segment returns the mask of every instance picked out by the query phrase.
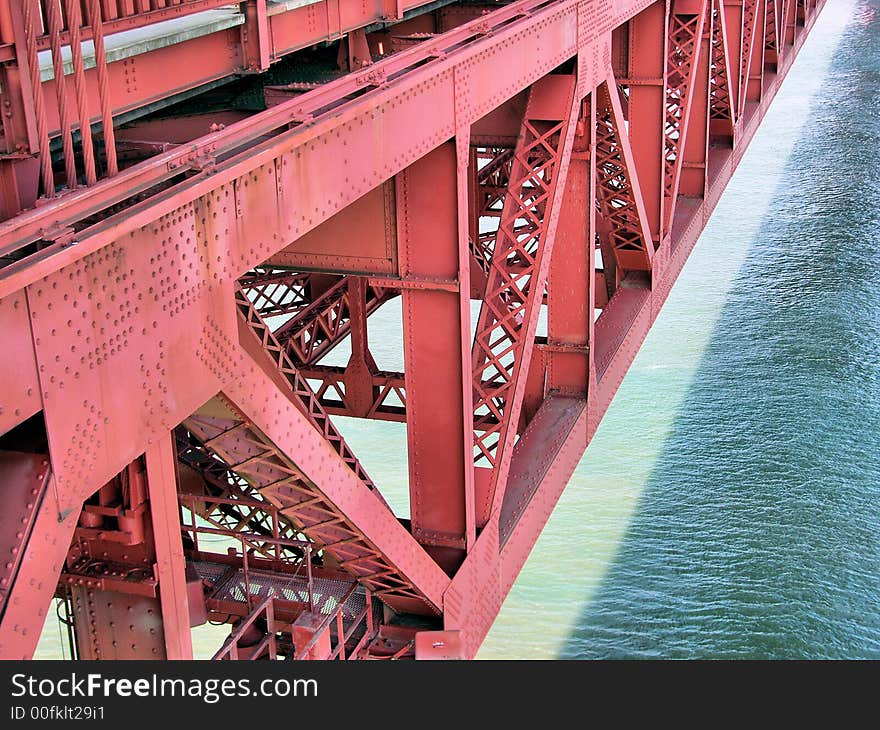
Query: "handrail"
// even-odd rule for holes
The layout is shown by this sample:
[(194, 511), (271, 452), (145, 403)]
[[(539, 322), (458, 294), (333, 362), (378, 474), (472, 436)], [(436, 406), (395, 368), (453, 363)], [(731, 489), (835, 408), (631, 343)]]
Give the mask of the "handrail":
[[(130, 30), (175, 18), (225, 6), (236, 6), (241, 3), (231, 0), (103, 0), (101, 4), (104, 34), (110, 34)], [(92, 39), (92, 29), (87, 17), (86, 0), (80, 0), (82, 22), (78, 24), (82, 40)], [(71, 21), (65, 14), (62, 18), (60, 37), (62, 44), (70, 44)], [(37, 36), (38, 49), (43, 50), (50, 47), (49, 35), (45, 21), (42, 26), (44, 32)], [(41, 18), (46, 18), (47, 0), (37, 0)]]
[[(355, 659), (373, 635), (372, 604), (370, 592), (366, 591), (366, 602), (364, 608), (355, 616), (346, 629), (343, 614), (343, 608), (358, 586), (354, 583), (340, 601), (334, 611), (327, 615), (316, 630), (308, 643), (294, 655), (294, 660), (304, 660), (331, 625), (336, 623), (337, 645), (326, 659)], [(239, 648), (245, 648), (249, 650), (248, 660), (258, 660), (268, 648), (268, 659), (277, 659), (276, 637), (273, 628), (276, 598), (268, 595), (257, 605), (243, 621), (236, 626), (212, 658), (214, 660), (239, 660)], [(245, 647), (239, 647), (239, 641), (244, 634), (257, 620), (265, 615), (267, 626), (267, 633), (256, 645)], [(366, 628), (364, 636), (346, 657), (345, 646), (356, 630), (366, 620)]]
[(301, 547), (303, 551), (303, 559), (296, 564), (296, 570), (288, 577), (293, 578), (298, 577), (305, 563), (307, 584), (309, 611), (314, 609), (314, 588), (312, 564), (312, 554), (315, 547), (311, 542), (279, 537), (278, 509), (271, 505), (266, 505), (255, 500), (238, 500), (227, 498), (207, 498), (208, 501), (233, 504), (254, 504), (263, 509), (272, 508), (269, 512), (272, 516), (273, 524), (273, 536), (256, 535), (239, 531), (226, 531), (211, 527), (199, 526), (196, 521), (197, 514), (194, 508), (195, 501), (205, 501), (205, 498), (198, 495), (178, 494), (178, 499), (182, 507), (184, 502), (189, 501), (189, 508), (192, 519), (190, 523), (185, 523), (181, 517), (181, 525), (192, 532), (194, 547), (198, 552), (198, 534), (208, 534), (224, 536), (241, 542), (242, 564), (245, 586), (245, 601), (252, 610), (248, 553), (247, 547), (259, 548), (260, 544), (276, 545), (275, 559), (289, 563), (282, 558), (280, 547), (285, 546)]
[[(250, 169), (262, 163), (260, 156), (253, 153), (253, 145), (265, 145), (265, 137), (281, 137), (292, 146), (294, 138), (319, 120), (338, 116), (343, 108), (361, 102), (363, 97), (381, 93), (390, 85), (425, 73), (428, 66), (445, 67), (454, 63), (448, 56), (454, 51), (460, 51), (521, 19), (532, 19), (565, 5), (565, 0), (520, 0), (403, 51), (279, 105), (189, 143), (160, 154), (122, 171), (114, 179), (100, 180), (91, 188), (66, 194), (61, 205), (48, 205), (22, 214), (0, 225), (0, 252), (4, 255), (40, 239), (45, 228), (73, 226), (77, 221), (96, 215), (129, 197), (131, 190), (148, 190), (173, 177), (187, 171), (198, 173), (185, 184), (191, 185), (209, 174), (220, 183), (225, 178), (220, 169), (242, 163)], [(114, 215), (84, 230), (97, 232), (111, 226)], [(52, 254), (60, 243), (43, 249), (40, 256)]]
[(337, 621), (337, 634), (338, 638), (337, 647), (328, 658), (333, 659), (342, 653), (344, 659), (344, 643), (350, 636), (353, 630), (363, 619), (365, 612), (371, 626), (372, 618), (370, 611), (371, 605), (369, 598), (369, 590), (367, 590), (367, 606), (356, 618), (347, 634), (343, 632), (342, 611), (349, 598), (353, 595), (358, 587), (358, 583), (353, 583), (351, 587), (339, 601), (334, 611), (326, 615), (319, 626), (315, 630), (313, 635), (309, 642), (295, 654), (295, 660), (303, 660), (315, 646), (323, 634), (330, 626), (333, 621)]
[(276, 643), (272, 625), (274, 621), (274, 596), (266, 596), (251, 612), (230, 634), (222, 646), (213, 656), (211, 660), (239, 659), (239, 649), (238, 642), (243, 634), (261, 615), (265, 613), (267, 624), (267, 634), (255, 647), (245, 647), (253, 650), (249, 659), (253, 660), (257, 659), (265, 648), (269, 647), (269, 657), (272, 659), (276, 658)]

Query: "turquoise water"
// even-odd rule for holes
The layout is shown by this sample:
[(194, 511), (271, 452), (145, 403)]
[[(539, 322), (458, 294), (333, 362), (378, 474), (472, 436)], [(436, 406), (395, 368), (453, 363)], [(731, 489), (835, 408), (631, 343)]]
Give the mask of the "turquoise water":
[[(830, 0), (720, 203), (480, 651), (481, 658), (626, 657), (880, 657), (880, 370), (878, 364), (880, 325), (880, 120), (880, 0)], [(406, 441), (403, 425), (339, 419), (341, 428), (398, 514), (408, 515)], [(371, 348), (381, 369), (403, 369), (399, 301), (392, 301), (370, 319)], [(211, 656), (225, 632), (208, 627), (194, 633), (197, 656)], [(60, 655), (57, 627), (47, 624), (39, 656)], [(348, 353), (341, 347), (331, 361), (344, 364)]]
[(723, 198), (484, 645), (482, 657), (880, 657), (880, 365), (880, 213), (880, 3), (831, 0)]

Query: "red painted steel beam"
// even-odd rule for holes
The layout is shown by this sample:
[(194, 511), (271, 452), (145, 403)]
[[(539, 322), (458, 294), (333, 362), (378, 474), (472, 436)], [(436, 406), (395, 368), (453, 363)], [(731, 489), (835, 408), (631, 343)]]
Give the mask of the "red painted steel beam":
[(4, 389), (0, 411), (0, 434), (5, 433), (40, 411), (42, 407), (41, 400), (38, 369), (28, 309), (26, 293), (22, 291), (0, 299), (0, 329), (4, 334), (6, 344), (4, 357), (0, 359), (0, 382), (10, 384), (15, 382), (16, 387)]
[(176, 488), (176, 470), (170, 434), (166, 434), (164, 443), (148, 445), (146, 459), (138, 457), (105, 485), (83, 505), (59, 584), (60, 593), (68, 595), (73, 618), (77, 657), (85, 659), (184, 659), (192, 657), (190, 625)]
[(780, 18), (783, 13), (784, 0), (765, 0), (766, 13), (763, 26), (764, 48), (764, 60), (770, 71), (777, 72), (782, 51), (781, 44)]
[(660, 240), (664, 200), (663, 191), (663, 160), (665, 81), (668, 13), (667, 0), (656, 0), (628, 22), (628, 44), (627, 48), (628, 70), (627, 77), (618, 81), (629, 85), (628, 109), (630, 137), (633, 157), (639, 180), (639, 187), (644, 203), (649, 231), (656, 247)]
[(740, 29), (730, 30), (727, 26), (728, 11), (722, 0), (713, 0), (710, 28), (710, 49), (706, 51), (709, 62), (709, 91), (711, 103), (709, 107), (710, 133), (715, 143), (731, 143), (734, 129), (736, 89), (733, 78), (738, 74), (731, 74), (731, 68), (739, 69), (738, 58), (731, 58), (731, 48), (737, 49), (741, 46)]
[(153, 537), (156, 548), (156, 560), (158, 584), (166, 658), (171, 659), (192, 659), (193, 650), (190, 629), (190, 614), (188, 605), (184, 555), (181, 536), (177, 465), (173, 434), (169, 433), (146, 448), (145, 459)]
[(37, 644), (77, 523), (78, 510), (60, 513), (57, 502), (52, 495), (54, 488), (51, 480), (44, 497), (40, 502), (30, 534), (30, 538), (19, 544), (23, 556), (13, 583), (6, 597), (0, 624), (0, 657), (7, 659), (30, 659)]
[[(596, 155), (592, 153), (596, 145), (595, 95), (591, 94), (584, 102), (571, 156), (556, 233), (556, 241), (548, 275), (547, 319), (548, 323), (547, 342), (543, 350), (546, 361), (542, 398), (549, 393), (584, 395), (588, 392), (592, 370), (592, 349), (596, 296), (595, 257), (596, 173)], [(571, 306), (572, 302), (579, 302), (581, 306)]]
[[(442, 145), (397, 176), (396, 197), (398, 206), (400, 271), (402, 277), (458, 279), (457, 291), (404, 290), (402, 295), (409, 462), (410, 506), (413, 534), (420, 543), (434, 547), (464, 551), (475, 539), (474, 473), (471, 441), (473, 429), (470, 359), (465, 356), (470, 347), (470, 255), (466, 244), (467, 228), (461, 228), (460, 203), (467, 200), (468, 139)], [(464, 150), (464, 160), (459, 159), (458, 150)]]
[(369, 490), (347, 465), (335, 455), (333, 448), (275, 384), (270, 376), (243, 350), (228, 362), (231, 377), (223, 393), (264, 437), (278, 449), (279, 455), (295, 463), (297, 471), (305, 476), (334, 508), (353, 523), (353, 527), (363, 540), (389, 564), (394, 573), (413, 586), (414, 599), (390, 602), (421, 613), (426, 608), (440, 607), (442, 591), (449, 581), (437, 565), (397, 520), (382, 499)]
[[(161, 3), (118, 4), (89, 0), (82, 8), (79, 1), (63, 0), (63, 9), (45, 0), (26, 0), (3, 11), (0, 32), (0, 93), (5, 110), (3, 125), (7, 155), (0, 163), (0, 217), (8, 218), (34, 205), (42, 179), (42, 196), (48, 198), (75, 189), (84, 176), (86, 185), (93, 185), (97, 176), (112, 177), (118, 170), (112, 118), (142, 114), (169, 99), (243, 73), (261, 72), (290, 53), (356, 33), (364, 39), (364, 28), (403, 19), (404, 5), (391, 12), (381, 3), (359, 4), (336, 0), (267, 4), (266, 0), (249, 0), (237, 6), (215, 0), (193, 0), (166, 7)], [(50, 153), (50, 139), (61, 138), (64, 154), (64, 187), (58, 190)], [(62, 48), (71, 48), (72, 82), (66, 76), (67, 61), (62, 61)], [(420, 0), (405, 4), (407, 11), (419, 15), (426, 3)], [(40, 53), (51, 53), (51, 73), (41, 67)], [(95, 147), (91, 127), (100, 121), (102, 126)], [(93, 39), (90, 57), (84, 57), (86, 39)], [(73, 145), (74, 134), (80, 137), (81, 153)]]
[[(227, 29), (164, 46), (117, 61), (106, 64), (107, 81), (113, 116), (135, 111), (143, 107), (197, 87), (229, 76), (244, 64), (238, 45), (239, 27)], [(73, 88), (66, 84), (64, 90), (59, 93), (57, 78), (42, 81), (41, 88), (45, 101), (45, 116), (49, 136), (54, 138), (60, 134), (62, 126), (57, 99), (60, 93), (66, 106), (73, 107), (76, 103)], [(85, 80), (86, 114), (93, 124), (101, 121), (103, 112), (100, 103), (98, 66), (83, 69)], [(169, 86), (169, 78), (174, 79), (174, 86)]]
[[(327, 289), (327, 281), (317, 281), (318, 277), (309, 272), (298, 272), (270, 266), (260, 266), (248, 272), (238, 280), (239, 285), (246, 293), (261, 317), (272, 317), (298, 314), (305, 309)], [(332, 277), (333, 283), (337, 279)]]
[[(599, 130), (612, 119), (617, 132), (603, 142), (605, 159), (625, 158), (628, 141), (610, 60), (610, 31), (647, 6), (640, 2), (602, 11), (566, 0), (548, 4), (524, 0), (261, 114), (120, 173), (118, 190), (102, 182), (0, 225), (0, 250), (9, 255), (41, 241), (47, 246), (0, 271), (0, 313), (16, 328), (14, 370), (32, 374), (39, 388), (4, 425), (17, 426), (36, 400), (45, 420), (54, 484), (35, 514), (34, 527), (0, 622), (0, 651), (5, 656), (26, 656), (36, 643), (32, 609), (46, 609), (73, 532), (71, 525), (84, 500), (186, 420), (196, 418), (208, 440), (219, 438), (234, 467), (270, 491), (278, 474), (296, 495), (286, 507), (351, 573), (399, 611), (442, 611), (445, 629), (459, 632), (463, 655), (475, 653), (554, 502), (608, 405), (806, 33), (795, 30), (794, 45), (781, 49), (777, 73), (762, 74), (763, 98), (738, 117), (734, 148), (711, 148), (705, 160), (708, 184), (703, 197), (677, 198), (666, 253), (651, 258), (651, 277), (636, 269), (623, 276), (591, 332), (594, 276), (566, 278), (552, 252), (567, 251), (589, 275), (592, 236), (583, 210), (560, 211), (561, 200), (584, 201), (592, 211), (600, 197)], [(397, 175), (417, 174), (418, 161), (454, 137), (457, 270), (439, 280), (408, 270), (398, 234), (387, 277), (407, 292), (456, 295), (460, 330), (468, 292), (468, 128), (524, 89), (532, 96), (518, 144), (520, 174), (511, 173), (504, 206), (543, 190), (522, 212), (540, 223), (540, 246), (522, 248), (509, 227), (495, 269), (499, 283), (485, 295), (497, 305), (515, 286), (525, 299), (524, 316), (502, 331), (515, 343), (509, 400), (505, 395), (503, 457), (481, 528), (451, 579), (363, 479), (312, 392), (289, 385), (297, 369), (275, 358), (281, 348), (250, 320), (242, 326), (236, 303), (237, 280)], [(534, 405), (523, 407), (527, 382), (571, 355), (575, 370), (556, 370), (552, 388), (533, 387)], [(550, 275), (548, 306), (554, 313), (545, 344), (536, 344), (534, 322)], [(111, 216), (101, 213), (132, 191), (171, 181), (171, 185)], [(567, 321), (553, 300), (554, 283), (582, 298), (577, 316)], [(467, 361), (470, 342), (462, 336), (438, 357), (437, 368)], [(707, 117), (709, 98), (681, 106), (680, 124)], [(636, 157), (628, 184), (638, 201), (644, 171)], [(571, 182), (562, 170), (585, 170), (596, 174), (588, 187)], [(212, 431), (224, 418), (249, 436)], [(365, 353), (364, 316), (356, 314), (356, 329)], [(639, 212), (638, 225), (647, 241), (647, 214)], [(339, 270), (345, 271), (349, 246), (338, 255)], [(539, 114), (531, 104), (550, 87)], [(213, 414), (218, 392), (230, 404)], [(587, 359), (586, 395), (581, 390), (584, 354)], [(575, 136), (578, 111), (584, 113), (585, 127)], [(562, 144), (552, 128), (567, 124)], [(531, 290), (518, 277), (531, 272)], [(560, 77), (576, 81), (560, 91)], [(166, 529), (164, 551), (174, 549)], [(447, 199), (442, 220), (453, 214)], [(425, 117), (426, 103), (438, 113)]]
[[(137, 54), (107, 65), (114, 115), (134, 110), (162, 99), (245, 70), (263, 70), (286, 55), (318, 43), (341, 38), (350, 31), (380, 22), (387, 17), (381, 3), (353, 4), (338, 0), (322, 0), (292, 7), (282, 3), (270, 6), (263, 0), (244, 3), (245, 13), (231, 27), (194, 37), (193, 33), (185, 34), (175, 43)], [(197, 0), (155, 10), (112, 17), (107, 15), (109, 5), (103, 8), (103, 34), (109, 36), (120, 32), (138, 30), (146, 34), (150, 27), (170, 19), (189, 16), (194, 28), (199, 12), (229, 6), (225, 0)], [(56, 80), (46, 80), (41, 86), (47, 101), (47, 116), (52, 137), (59, 132), (58, 108), (54, 101)], [(101, 111), (97, 104), (97, 69), (93, 67), (84, 69), (90, 103), (88, 114), (94, 123), (101, 119)], [(50, 45), (47, 35), (39, 35), (36, 46), (39, 50), (48, 49)], [(70, 36), (65, 24), (59, 35), (59, 45), (68, 45)], [(406, 4), (406, 10), (415, 10), (430, 3), (418, 0)], [(91, 26), (86, 24), (80, 37), (85, 40), (92, 38)], [(175, 86), (168, 85), (168, 78), (174, 78)], [(10, 45), (12, 60), (15, 46)]]
[(595, 136), (596, 176), (596, 205), (600, 216), (599, 243), (602, 251), (604, 272), (608, 280), (608, 291), (613, 293), (628, 273), (642, 272), (642, 276), (649, 275), (653, 268), (654, 246), (650, 233), (649, 220), (640, 191), (640, 178), (637, 172), (637, 163), (630, 145), (630, 136), (627, 132), (619, 99), (614, 84), (602, 86), (596, 98)]
[(348, 276), (340, 279), (299, 310), (287, 321), (274, 330), (275, 336), (283, 346), (294, 363), (298, 365), (313, 365), (325, 356), (351, 333), (361, 333), (364, 340), (366, 336), (366, 318), (387, 301), (400, 292), (369, 284), (363, 277)]
[[(716, 17), (707, 17), (701, 36), (697, 41), (700, 49), (695, 54), (695, 67), (693, 71), (693, 86), (690, 103), (692, 107), (689, 113), (688, 131), (679, 150), (681, 157), (681, 165), (679, 185), (679, 194), (686, 197), (702, 197), (705, 192), (709, 136), (714, 99), (712, 97), (712, 81), (713, 67), (712, 44), (715, 33)], [(716, 0), (711, 0), (713, 7)], [(707, 15), (711, 12), (707, 7)]]
[[(608, 376), (593, 393), (582, 413), (575, 420), (573, 412), (567, 419), (560, 419), (552, 429), (556, 435), (552, 447), (558, 455), (548, 470), (545, 461), (514, 457), (515, 466), (522, 464), (522, 479), (537, 481), (538, 485), (502, 550), (503, 597), (512, 585), (551, 511), (612, 399), (622, 378)], [(608, 367), (611, 372), (625, 372), (639, 348), (701, 232), (703, 224), (716, 204), (730, 176), (739, 162), (794, 58), (793, 52), (768, 87), (761, 105), (750, 109), (742, 120), (736, 149), (725, 151), (721, 169), (710, 186), (706, 199), (700, 205), (681, 213), (673, 228), (673, 235), (677, 244), (667, 267), (654, 292), (643, 304), (644, 315), (627, 331), (623, 342)], [(562, 405), (551, 406), (552, 398), (544, 406), (550, 413), (561, 409)], [(795, 47), (796, 52), (807, 33), (803, 33)], [(577, 405), (571, 404), (568, 409), (578, 409)], [(815, 18), (815, 14), (808, 22), (808, 27)]]
[[(548, 470), (546, 460), (530, 457), (524, 458), (523, 479), (540, 483), (517, 526), (507, 529), (514, 533), (518, 527), (521, 534), (508, 539), (503, 547), (496, 610), (525, 560), (532, 545), (600, 420), (638, 348), (698, 236), (703, 222), (716, 203), (724, 186), (756, 128), (763, 111), (778, 88), (779, 76), (768, 85), (766, 99), (760, 108), (752, 111), (742, 125), (742, 140), (734, 152), (726, 154), (704, 204), (678, 213), (673, 229), (674, 251), (655, 292), (643, 297), (628, 320), (605, 369), (605, 374), (587, 408), (578, 418), (557, 419), (553, 450), (557, 455)], [(474, 652), (482, 637), (469, 638), (468, 633), (488, 629), (484, 617), (493, 612), (492, 606), (469, 606), (472, 617), (469, 626), (458, 620), (456, 609), (466, 594), (477, 589), (478, 585), (495, 587), (496, 574), (492, 571), (480, 581), (474, 575), (479, 570), (469, 564), (477, 557), (469, 557), (447, 593), (453, 601), (453, 611), (447, 611), (447, 625), (458, 630), (461, 626), (465, 644)], [(488, 544), (487, 551), (491, 551), (498, 538), (490, 524), (481, 540)], [(495, 598), (494, 590), (484, 590), (482, 595), (490, 601)], [(575, 402), (569, 408), (576, 411), (580, 408)], [(475, 554), (484, 546), (478, 543)], [(525, 435), (520, 443), (527, 443)], [(516, 489), (512, 483), (507, 489)], [(546, 454), (546, 447), (539, 450)]]
[(741, 63), (741, 92), (739, 102), (738, 117), (743, 115), (747, 101), (760, 101), (764, 62), (764, 27), (766, 12), (765, 0), (745, 0), (744, 11), (743, 38), (743, 55)]
[[(183, 150), (173, 150), (124, 171), (114, 181), (101, 181), (90, 190), (66, 194), (63, 207), (45, 206), (0, 225), (0, 255), (41, 239), (41, 230), (72, 227), (80, 220), (100, 214), (135, 191), (147, 190), (187, 171), (196, 172), (187, 180), (77, 233), (77, 246), (49, 245), (24, 263), (9, 266), (0, 280), (0, 297), (167, 214), (211, 194), (231, 195), (234, 180), (268, 166), (254, 184), (274, 187), (260, 190), (266, 208), (264, 220), (274, 230), (284, 232), (282, 240), (263, 241), (258, 231), (242, 231), (242, 247), (255, 253), (240, 274), (310, 231), (455, 133), (455, 78), (471, 80), (463, 86), (468, 105), (459, 109), (458, 123), (470, 125), (500, 103), (494, 88), (508, 88), (513, 95), (578, 51), (584, 65), (607, 44), (605, 37), (574, 34), (580, 12), (584, 24), (598, 32), (634, 15), (644, 2), (624, 2), (597, 15), (574, 0), (566, 0), (543, 7), (541, 0), (522, 0), (492, 13), (492, 21), (474, 21), (356, 73), (199, 140)], [(514, 60), (494, 68), (491, 84), (478, 83), (487, 66), (470, 62), (477, 57)], [(220, 220), (232, 231), (243, 213), (255, 214), (252, 204), (236, 211), (228, 207)], [(554, 42), (531, 49), (531, 40), (539, 29)], [(349, 140), (342, 153), (330, 142), (344, 133)], [(371, 143), (378, 133), (394, 143), (380, 147)], [(344, 170), (342, 190), (334, 185), (335, 170)], [(424, 116), (425, 107), (439, 109), (436, 115)], [(328, 201), (324, 191), (328, 189), (337, 191)], [(38, 262), (53, 257), (51, 265)], [(232, 154), (220, 163), (216, 158)], [(267, 134), (273, 138), (258, 143)]]
[(375, 491), (376, 487), (326, 412), (302, 375), (291, 361), (282, 345), (278, 342), (268, 325), (260, 317), (252, 303), (240, 288), (234, 293), (238, 312), (238, 331), (241, 345), (267, 373), (279, 387), (280, 391), (289, 397), (291, 401), (308, 419), (319, 433), (325, 438), (342, 460), (370, 491)]
[(17, 450), (22, 446), (15, 449), (11, 448), (0, 451), (0, 476), (4, 485), (4, 508), (0, 521), (0, 553), (3, 557), (0, 563), (0, 612), (5, 609), (14, 585), (24, 554), (23, 546), (27, 545), (41, 501), (45, 498), (46, 490), (51, 478), (48, 455)]
[(346, 368), (330, 366), (317, 365), (301, 369), (302, 375), (311, 383), (317, 397), (328, 414), (400, 422), (407, 422), (405, 387), (405, 377), (403, 373), (377, 370), (371, 375), (372, 399), (365, 412), (362, 403), (353, 404), (348, 396), (348, 386)]
[[(395, 275), (397, 271), (396, 218), (393, 186), (390, 181), (372, 189), (298, 237), (285, 247), (269, 256), (265, 264), (300, 270), (334, 273), (373, 274), (379, 276)], [(284, 181), (298, 187), (308, 183), (311, 173), (297, 171), (296, 178)], [(344, 175), (342, 184), (353, 179), (350, 175)], [(350, 231), (358, 231), (357, 237), (351, 236)], [(333, 171), (323, 173), (332, 177)]]
[(724, 18), (724, 40), (727, 53), (727, 69), (730, 85), (730, 102), (734, 119), (740, 115), (740, 101), (743, 93), (742, 69), (750, 51), (748, 44), (751, 37), (753, 17), (750, 13), (749, 7), (754, 7), (754, 0), (721, 0), (721, 5)]

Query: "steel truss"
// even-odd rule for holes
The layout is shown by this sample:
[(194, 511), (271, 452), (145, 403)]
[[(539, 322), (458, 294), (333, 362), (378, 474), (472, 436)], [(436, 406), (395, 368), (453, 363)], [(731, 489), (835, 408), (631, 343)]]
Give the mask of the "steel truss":
[[(383, 17), (406, 22), (398, 33), (360, 9), (338, 54), (346, 71), (325, 83), (274, 86), (271, 107), (120, 169), (112, 117), (119, 112), (118, 65), (105, 55), (103, 35), (222, 5), (209, 0), (191, 0), (164, 8), (123, 3), (109, 19), (103, 3), (7, 1), (0, 16), (0, 45), (7, 153), (0, 163), (0, 322), (7, 339), (1, 367), (0, 462), (6, 498), (0, 545), (12, 559), (0, 562), (0, 657), (30, 657), (54, 595), (70, 605), (80, 657), (181, 658), (191, 655), (190, 625), (227, 609), (235, 627), (216, 658), (472, 657), (484, 637), (822, 5), (791, 0), (521, 0), (509, 4), (453, 5), (404, 21), (419, 3), (383, 5)], [(338, 415), (407, 423), (410, 517), (396, 516), (333, 420)], [(245, 3), (245, 32), (222, 31), (240, 55), (237, 68), (258, 73), (309, 42), (293, 14), (266, 15), (265, 3)], [(400, 297), (404, 371), (381, 370), (369, 350), (368, 318), (393, 297)], [(71, 79), (57, 63), (51, 82), (40, 78), (38, 52), (73, 43)], [(214, 558), (192, 544), (200, 530), (241, 541), (241, 549)], [(238, 571), (261, 600), (221, 591)], [(352, 352), (346, 366), (329, 366), (325, 356), (346, 340)], [(96, 41), (96, 69), (86, 69), (78, 45), (87, 36)], [(143, 618), (123, 636), (111, 620), (122, 609)], [(321, 589), (338, 607), (322, 619), (313, 608)], [(169, 80), (149, 78), (150, 94), (170, 95)], [(291, 588), (308, 569), (308, 600)], [(547, 333), (537, 334), (542, 310), (546, 311)], [(480, 303), (472, 335), (471, 299)]]

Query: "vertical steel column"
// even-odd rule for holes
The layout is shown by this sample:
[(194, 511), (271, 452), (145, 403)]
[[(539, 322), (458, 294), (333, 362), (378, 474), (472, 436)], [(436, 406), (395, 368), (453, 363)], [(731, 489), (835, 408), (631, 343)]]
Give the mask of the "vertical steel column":
[(0, 75), (3, 110), (2, 119), (6, 152), (34, 152), (38, 150), (38, 143), (27, 49), (26, 33), (22, 12), (23, 4), (3, 2), (0, 6), (0, 39), (3, 43), (14, 46), (15, 59), (0, 66)]
[(710, 0), (672, 0), (671, 12), (669, 16), (664, 127), (664, 184), (663, 235), (670, 233), (679, 189), (686, 141), (690, 120), (690, 107), (693, 99), (695, 74), (698, 66), (702, 39), (707, 17), (711, 15)]
[(797, 12), (798, 0), (788, 0), (782, 5), (785, 9), (784, 13), (782, 38), (780, 45), (786, 54), (794, 43), (797, 18)]
[(351, 355), (344, 371), (345, 393), (345, 403), (354, 415), (366, 417), (370, 414), (374, 401), (373, 375), (377, 370), (375, 362), (369, 350), (368, 343), (366, 291), (367, 281), (364, 277), (347, 276), (343, 285), (347, 287), (348, 311), (351, 342)]
[(454, 143), (446, 143), (416, 162), (396, 177), (400, 276), (422, 279), (458, 280), (457, 292), (430, 289), (404, 289), (402, 296), (412, 534), (438, 558), (447, 548), (463, 552), (473, 541), (475, 533), (473, 490), (473, 466), (471, 454), (472, 402), (470, 371), (470, 293), (466, 211), (459, 208), (467, 203), (467, 144), (463, 160)]
[(39, 165), (29, 154), (38, 150), (37, 134), (25, 32), (21, 3), (11, 4), (7, 2), (0, 5), (0, 41), (13, 46), (15, 55), (14, 60), (0, 65), (0, 102), (3, 110), (2, 119), (5, 155), (0, 160), (0, 220), (12, 217), (35, 201), (39, 184)]
[(766, 0), (746, 0), (745, 10), (743, 51), (744, 55), (741, 73), (741, 83), (744, 90), (740, 99), (740, 115), (744, 114), (747, 101), (756, 102), (760, 101), (762, 89), (764, 62), (764, 33), (766, 9)]
[(87, 500), (83, 507), (66, 562), (67, 570), (78, 576), (69, 579), (78, 652), (81, 658), (90, 660), (141, 659), (164, 660), (167, 656), (163, 626), (163, 611), (154, 580), (157, 574), (155, 543), (150, 525), (149, 489), (144, 459), (137, 458)]
[(667, 48), (668, 6), (666, 0), (658, 0), (630, 21), (629, 44), (629, 136), (651, 236), (655, 246), (659, 245), (663, 205), (663, 174), (665, 75)]
[(68, 577), (74, 611), (77, 643), (80, 656), (87, 659), (192, 659), (192, 649), (181, 531), (175, 449), (171, 433), (165, 433), (161, 439), (148, 445), (143, 459), (138, 458), (100, 489), (83, 507), (67, 560), (68, 569), (74, 574)]
[(593, 370), (591, 347), (594, 325), (595, 297), (595, 153), (594, 94), (584, 100), (574, 139), (548, 278), (548, 339), (546, 351), (546, 390), (572, 394), (587, 394)]
[(245, 17), (245, 22), (241, 27), (241, 33), (245, 71), (258, 72), (268, 69), (271, 61), (271, 40), (269, 34), (269, 29), (266, 0), (248, 0), (244, 3)]
[(684, 112), (688, 116), (687, 125), (687, 132), (682, 151), (683, 157), (678, 191), (680, 195), (691, 197), (704, 197), (707, 179), (706, 171), (709, 137), (710, 111), (711, 46), (715, 23), (720, 23), (720, 13), (712, 18), (710, 9), (710, 16), (704, 26), (702, 35), (699, 40), (700, 48), (696, 53), (697, 59), (694, 71), (692, 97)]
[(147, 448), (145, 454), (150, 510), (159, 583), (159, 594), (167, 659), (192, 659), (192, 646), (185, 574), (185, 560), (183, 552), (180, 522), (180, 514), (177, 496), (178, 489), (177, 464), (173, 434), (170, 432)]

